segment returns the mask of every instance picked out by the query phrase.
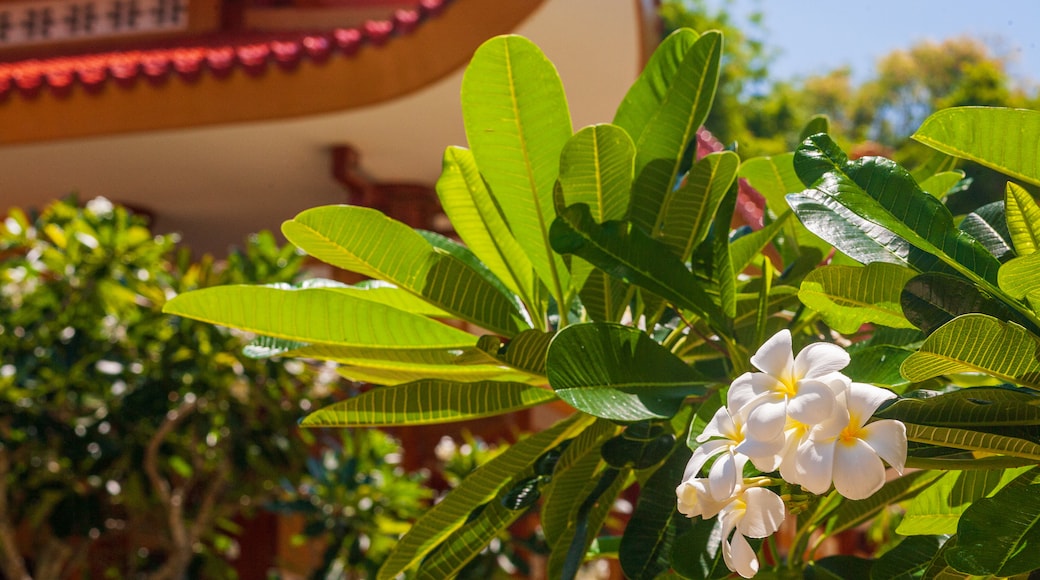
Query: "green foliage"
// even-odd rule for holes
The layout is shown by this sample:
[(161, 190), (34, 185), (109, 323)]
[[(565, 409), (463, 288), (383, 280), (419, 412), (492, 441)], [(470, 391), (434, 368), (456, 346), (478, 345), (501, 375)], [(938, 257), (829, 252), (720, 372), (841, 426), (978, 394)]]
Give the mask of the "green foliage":
[[(1035, 562), (1018, 554), (1035, 533), (1031, 510), (1011, 524), (994, 557), (980, 560), (978, 526), (1000, 527), (988, 502), (1033, 501), (1031, 483), (975, 498), (958, 520), (955, 539), (921, 533), (896, 545), (875, 562), (813, 561), (810, 539), (817, 530), (825, 536), (874, 520), (885, 526), (889, 505), (908, 502), (923, 514), (964, 488), (939, 482), (942, 470), (1007, 470), (1040, 461), (1032, 394), (1040, 319), (1032, 293), (1035, 201), (1012, 187), (1006, 203), (982, 206), (960, 221), (944, 200), (960, 179), (946, 152), (988, 164), (1032, 181), (1035, 166), (997, 155), (1007, 111), (971, 111), (972, 123), (926, 124), (918, 136), (944, 153), (910, 169), (880, 157), (851, 158), (827, 133), (824, 119), (811, 121), (796, 152), (743, 162), (732, 152), (697, 153), (697, 130), (710, 116), (724, 66), (722, 33), (678, 30), (666, 38), (609, 123), (573, 131), (561, 84), (549, 60), (530, 41), (514, 36), (493, 38), (478, 49), (464, 76), (462, 99), (469, 149), (448, 148), (437, 192), (467, 246), (408, 228), (370, 209), (317, 207), (285, 223), (285, 233), (317, 258), (377, 279), (389, 298), (367, 298), (361, 289), (225, 286), (177, 296), (165, 306), (168, 312), (265, 334), (261, 347), (340, 363), (342, 374), (376, 383), (368, 392), (311, 414), (304, 425), (415, 425), (503, 413), (549, 402), (570, 404), (574, 413), (543, 431), (530, 434), (465, 478), (455, 490), (425, 513), (389, 554), (377, 577), (447, 577), (461, 570), (526, 510), (540, 508), (552, 577), (574, 578), (583, 560), (610, 553), (630, 578), (712, 575), (733, 563), (719, 555), (739, 533), (721, 539), (710, 522), (690, 522), (676, 511), (676, 483), (697, 476), (682, 469), (733, 380), (751, 368), (751, 353), (781, 329), (789, 329), (795, 350), (820, 339), (850, 344), (850, 375), (905, 393), (877, 415), (902, 420), (910, 443), (907, 465), (923, 469), (894, 479), (866, 499), (848, 500), (836, 492), (819, 497), (747, 465), (744, 482), (801, 513), (793, 545), (772, 573), (778, 576), (809, 570), (826, 577), (843, 577), (842, 562), (857, 574), (911, 576), (948, 564), (966, 573), (1019, 573)], [(615, 497), (638, 481), (636, 507), (619, 538), (602, 538)], [(767, 207), (748, 219), (750, 186), (760, 188)], [(1018, 143), (1039, 141), (1030, 133), (1016, 137)], [(942, 392), (927, 399), (924, 386)], [(733, 229), (743, 219), (755, 227)]]
[[(21, 570), (47, 577), (47, 567), (68, 565), (77, 545), (86, 551), (94, 540), (120, 542), (120, 534), (155, 537), (158, 543), (150, 553), (142, 552), (102, 563), (114, 575), (185, 573), (192, 560), (213, 574), (227, 575), (226, 555), (234, 529), (221, 523), (252, 506), (262, 506), (285, 471), (300, 468), (308, 445), (294, 433), (295, 410), (310, 407), (312, 398), (305, 387), (315, 376), (307, 367), (236, 357), (242, 338), (226, 330), (164, 315), (161, 309), (168, 296), (205, 286), (258, 281), (288, 283), (298, 275), (302, 257), (290, 247), (279, 247), (269, 233), (255, 236), (220, 269), (209, 256), (193, 262), (186, 250), (176, 251), (173, 236), (153, 236), (142, 219), (99, 197), (80, 209), (74, 200), (55, 202), (33, 218), (15, 209), (0, 225), (0, 448), (0, 529), (23, 529), (35, 547), (36, 570)], [(5, 557), (4, 574), (14, 577), (20, 563)]]

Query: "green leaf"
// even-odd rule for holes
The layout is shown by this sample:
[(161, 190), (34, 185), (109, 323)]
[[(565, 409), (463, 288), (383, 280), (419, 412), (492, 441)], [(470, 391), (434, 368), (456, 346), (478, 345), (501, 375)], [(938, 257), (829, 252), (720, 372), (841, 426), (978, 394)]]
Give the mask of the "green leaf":
[(956, 318), (939, 328), (926, 339), (919, 351), (906, 359), (902, 366), (902, 373), (913, 382), (920, 382), (935, 377), (947, 374), (973, 371), (984, 372), (1009, 382), (1040, 389), (1040, 361), (1037, 357), (1040, 341), (1036, 336), (1017, 324), (1003, 321), (981, 314), (967, 314)]
[[(557, 200), (559, 212), (564, 207), (578, 203), (587, 204), (595, 222), (623, 219), (627, 211), (630, 198), (635, 150), (632, 140), (624, 130), (614, 125), (604, 124), (583, 128), (568, 141), (562, 152), (558, 191), (563, 195)], [(572, 284), (579, 288), (584, 305), (596, 319), (617, 319), (624, 308), (627, 286), (597, 270), (584, 259), (573, 259), (571, 265)]]
[(959, 170), (936, 173), (919, 182), (922, 190), (939, 199), (943, 199), (951, 189), (964, 179), (964, 172)]
[(628, 215), (632, 222), (648, 233), (655, 232), (666, 208), (664, 202), (677, 184), (688, 148), (695, 139), (697, 131), (707, 117), (713, 101), (718, 83), (723, 41), (722, 34), (717, 31), (709, 31), (702, 34), (686, 53), (657, 109), (641, 130), (635, 132), (623, 123), (616, 123), (628, 130), (636, 144), (635, 179)]
[(603, 443), (617, 433), (618, 427), (610, 421), (598, 419), (593, 425), (586, 429), (567, 447), (556, 466), (551, 484), (546, 491), (541, 513), (541, 522), (547, 543), (552, 547), (562, 540), (570, 541), (566, 534), (569, 525), (573, 529), (574, 518), (585, 497), (581, 492), (600, 470), (603, 463), (600, 456), (600, 449)]
[(870, 572), (870, 580), (909, 580), (917, 578), (929, 566), (945, 539), (937, 536), (913, 536), (902, 540), (898, 545), (886, 552), (874, 562)]
[(828, 133), (830, 124), (829, 117), (823, 114), (817, 114), (812, 117), (800, 133), (799, 142), (803, 141), (813, 135), (821, 133)]
[(689, 366), (640, 330), (612, 323), (588, 323), (568, 327), (559, 332), (550, 346), (547, 363), (549, 381), (558, 396), (576, 408), (601, 418), (626, 421), (671, 417), (676, 413), (685, 396), (704, 394), (703, 379)]
[(755, 258), (781, 231), (789, 222), (797, 222), (793, 219), (794, 213), (789, 210), (782, 214), (779, 218), (760, 229), (742, 236), (732, 241), (730, 245), (730, 254), (734, 272), (739, 273), (749, 266)]
[(613, 124), (623, 128), (635, 141), (639, 138), (666, 98), (672, 85), (678, 77), (678, 71), (688, 53), (699, 37), (698, 33), (688, 28), (683, 28), (673, 32), (657, 46), (643, 70), (618, 107)]
[(806, 570), (808, 578), (815, 580), (869, 580), (874, 560), (848, 555), (838, 555), (826, 556), (808, 565)]
[(1035, 252), (1031, 254), (1013, 259), (1001, 266), (998, 275), (998, 283), (1001, 289), (1013, 298), (1022, 299), (1032, 291), (1040, 287), (1040, 253)]
[[(593, 544), (599, 542), (595, 549), (601, 552), (612, 549), (609, 544), (596, 536), (606, 521), (622, 491), (632, 485), (634, 478), (630, 472), (607, 468), (588, 481), (578, 496), (583, 499), (573, 519), (567, 522), (567, 529), (556, 544), (552, 548), (547, 565), (549, 578), (572, 579), (576, 577), (582, 563), (592, 549)], [(614, 555), (615, 559), (618, 542), (614, 540)]]
[(651, 578), (668, 569), (672, 543), (691, 526), (690, 521), (676, 510), (675, 487), (681, 479), (690, 454), (686, 445), (675, 445), (675, 450), (661, 468), (655, 471), (640, 489), (639, 501), (626, 527), (619, 549), (619, 558), (622, 569), (628, 578)]
[(1024, 439), (964, 429), (907, 424), (907, 437), (910, 441), (965, 450), (999, 454), (1028, 459), (1040, 462), (1040, 445)]
[(393, 386), (375, 388), (355, 397), (332, 404), (307, 416), (301, 424), (305, 427), (343, 427), (421, 425), (461, 421), (502, 414), (543, 404), (556, 398), (551, 390), (522, 383), (484, 381), (468, 383), (439, 380), (420, 380)]
[(575, 254), (587, 260), (612, 276), (644, 288), (681, 308), (685, 308), (710, 321), (722, 320), (721, 314), (709, 298), (704, 287), (682, 261), (659, 242), (652, 239), (640, 229), (626, 222), (613, 221), (597, 224), (586, 205), (577, 204), (562, 211), (553, 224), (551, 233), (553, 248), (562, 254)]
[(899, 392), (910, 384), (900, 373), (900, 364), (913, 352), (906, 349), (888, 345), (866, 346), (855, 345), (847, 350), (851, 359), (850, 364), (841, 372), (855, 381), (879, 385)]
[(541, 283), (533, 269), (531, 262), (509, 229), (501, 210), (488, 190), (470, 150), (450, 146), (445, 151), (441, 176), (437, 181), (436, 188), (441, 204), (455, 231), (470, 249), (505, 284), (523, 299), (535, 318), (545, 318), (544, 305), (540, 303)]
[(989, 496), (1005, 486), (1018, 476), (1032, 468), (1022, 467), (1017, 469), (952, 471), (945, 472), (934, 484), (920, 494), (909, 504), (905, 515), (895, 531), (902, 535), (955, 534), (961, 514), (977, 499)]
[(946, 556), (947, 562), (957, 570), (973, 574), (990, 574), (1003, 577), (1027, 573), (1040, 567), (1040, 551), (1034, 548), (1040, 540), (1040, 485), (1028, 482), (1033, 477), (1025, 475), (990, 497), (977, 500), (963, 514), (958, 525), (957, 545), (949, 550)]
[(972, 161), (1027, 182), (1040, 185), (1040, 146), (1035, 136), (1040, 134), (1040, 111), (989, 107), (957, 107), (937, 111), (927, 118), (911, 138), (944, 153)]
[(627, 211), (632, 182), (635, 147), (631, 138), (622, 128), (609, 124), (600, 124), (583, 128), (568, 140), (561, 155), (559, 181), (566, 206), (581, 203), (586, 203), (597, 222), (624, 219)]
[(520, 246), (528, 256), (536, 272), (560, 305), (570, 284), (568, 271), (561, 257), (553, 253), (549, 243), (548, 229), (555, 216), (553, 191), (560, 167), (560, 155), (572, 132), (570, 117), (562, 84), (554, 67), (537, 46), (523, 37), (511, 35), (492, 38), (477, 49), (463, 77), (461, 93), (464, 123), (469, 144), (478, 167)]
[(472, 335), (433, 320), (374, 302), (345, 295), (332, 289), (320, 288), (292, 290), (253, 286), (229, 285), (198, 290), (179, 295), (166, 303), (164, 312), (209, 323), (231, 327), (288, 340), (345, 346), (394, 349), (425, 348), (453, 349), (471, 347), (476, 341)]
[(837, 508), (824, 514), (822, 520), (826, 522), (825, 530), (828, 535), (834, 535), (857, 526), (866, 522), (882, 511), (897, 503), (913, 498), (935, 483), (941, 475), (941, 472), (929, 471), (913, 471), (888, 482), (875, 494), (863, 500), (851, 500), (843, 499)]
[[(791, 193), (802, 192), (804, 186), (793, 169), (794, 152), (779, 155), (753, 158), (742, 163), (738, 175), (747, 180), (748, 184), (765, 198), (768, 209), (776, 216), (782, 216), (790, 210), (786, 196)], [(804, 227), (795, 219), (784, 223), (784, 238), (796, 240), (799, 247), (814, 247), (826, 253), (831, 245)]]
[(575, 435), (592, 423), (592, 418), (586, 415), (576, 414), (543, 431), (520, 440), (505, 451), (471, 473), (450, 493), (442, 500), (429, 508), (410, 530), (394, 547), (379, 571), (377, 579), (388, 580), (412, 567), (443, 541), (464, 525), (472, 510), (496, 498), (501, 490), (512, 481), (515, 476), (529, 468), (541, 454)]
[(1034, 253), (1040, 248), (1040, 208), (1029, 192), (1016, 184), (1009, 182), (1006, 188), (1005, 201), (1007, 225), (1016, 251), (1022, 256)]
[(525, 514), (525, 510), (510, 510), (497, 501), (492, 501), (487, 503), (478, 516), (460, 528), (434, 550), (422, 563), (416, 575), (417, 580), (440, 580), (456, 577), (457, 573), (503, 531)]
[(799, 291), (799, 297), (804, 304), (820, 313), (829, 326), (841, 333), (854, 334), (863, 324), (874, 323), (897, 328), (914, 328), (903, 315), (899, 302), (902, 288), (916, 273), (911, 269), (891, 264), (872, 263), (862, 267), (832, 265), (810, 272), (802, 282)]
[(1015, 256), (1012, 239), (1008, 230), (1005, 209), (1003, 201), (997, 201), (981, 206), (964, 218), (958, 227), (978, 241), (990, 253), (1001, 262), (1005, 262)]
[(287, 239), (311, 255), (334, 266), (386, 281), (415, 294), (439, 308), (484, 328), (507, 335), (512, 335), (530, 326), (512, 298), (490, 283), (480, 274), (456, 258), (438, 250), (420, 234), (404, 224), (392, 219), (373, 209), (355, 206), (325, 206), (304, 211), (291, 220), (283, 223), (282, 230)]
[(725, 569), (721, 548), (722, 539), (720, 525), (717, 518), (707, 519), (698, 518), (691, 521), (692, 527), (673, 541), (670, 562), (671, 566), (683, 578), (714, 578), (725, 577), (720, 571)]
[(875, 413), (876, 417), (926, 425), (972, 427), (1024, 425), (1040, 425), (1040, 395), (1027, 390), (999, 387), (971, 387), (938, 394), (927, 391), (913, 391), (914, 397), (903, 397)]
[[(482, 336), (478, 343), (478, 347), (491, 357), (512, 368), (522, 370), (533, 375), (545, 376), (545, 361), (549, 345), (555, 333), (530, 330), (522, 333), (505, 343), (498, 337), (491, 335)], [(482, 361), (483, 357), (474, 357), (474, 362), (478, 363)], [(460, 364), (467, 364), (461, 361)]]
[[(994, 283), (999, 263), (985, 248), (969, 235), (955, 228), (951, 214), (941, 202), (921, 191), (908, 172), (891, 160), (870, 156), (851, 162), (827, 135), (817, 135), (805, 141), (796, 153), (794, 164), (799, 177), (816, 192), (829, 198), (868, 223), (864, 224), (874, 239), (884, 239), (880, 229), (895, 235), (967, 276)], [(902, 260), (912, 260), (908, 247), (898, 257)]]
[(961, 277), (932, 272), (919, 275), (908, 282), (904, 288), (900, 298), (900, 303), (904, 314), (909, 321), (924, 332), (930, 334), (943, 325), (961, 315), (975, 313), (987, 314), (1001, 320), (1020, 320), (1019, 316), (1002, 302), (982, 293), (977, 286)]
[(720, 301), (724, 316), (730, 320), (735, 317), (737, 312), (736, 283), (737, 270), (735, 270), (731, 254), (730, 228), (738, 196), (738, 187), (731, 187), (714, 216), (712, 227), (715, 231), (711, 241), (712, 263), (712, 279), (717, 283)]
[(815, 190), (807, 190), (801, 193), (793, 193), (786, 196), (787, 202), (805, 229), (820, 239), (824, 247), (832, 246), (850, 258), (862, 264), (880, 262), (912, 267), (921, 270), (933, 267), (936, 261), (934, 257), (918, 252), (905, 240), (887, 229), (861, 217), (825, 193)]
[(451, 318), (450, 314), (426, 301), (405, 290), (388, 283), (376, 280), (370, 280), (351, 286), (333, 287), (325, 287), (330, 291), (382, 304), (411, 313), (434, 318)]
[(712, 223), (712, 219), (730, 188), (734, 182), (739, 164), (739, 158), (735, 152), (725, 151), (710, 154), (694, 162), (682, 186), (666, 193), (660, 204), (657, 217), (652, 230), (648, 230), (652, 237), (662, 242), (684, 261), (688, 260), (694, 248), (706, 238)]

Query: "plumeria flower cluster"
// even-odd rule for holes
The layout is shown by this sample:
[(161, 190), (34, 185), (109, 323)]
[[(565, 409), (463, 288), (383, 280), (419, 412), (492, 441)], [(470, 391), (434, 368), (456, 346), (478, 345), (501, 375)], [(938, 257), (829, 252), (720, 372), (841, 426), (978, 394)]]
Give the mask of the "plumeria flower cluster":
[[(771, 477), (744, 478), (744, 470), (749, 461), (761, 473), (779, 472), (781, 479), (814, 494), (825, 494), (831, 487), (848, 499), (865, 499), (880, 489), (885, 481), (885, 461), (901, 474), (905, 463), (907, 444), (905, 425), (893, 420), (868, 421), (883, 402), (896, 396), (891, 392), (869, 384), (854, 382), (841, 372), (851, 359), (839, 345), (815, 342), (793, 355), (791, 334), (786, 328), (765, 342), (750, 360), (760, 372), (746, 372), (731, 383), (725, 405), (714, 415), (697, 439), (700, 444), (694, 451), (677, 491), (678, 510), (688, 517), (719, 518), (722, 529), (724, 561), (729, 568), (748, 579), (758, 572), (759, 562), (747, 538), (765, 538), (778, 530), (785, 517), (784, 500), (766, 487), (775, 483)], [(709, 464), (707, 478), (698, 475)]]

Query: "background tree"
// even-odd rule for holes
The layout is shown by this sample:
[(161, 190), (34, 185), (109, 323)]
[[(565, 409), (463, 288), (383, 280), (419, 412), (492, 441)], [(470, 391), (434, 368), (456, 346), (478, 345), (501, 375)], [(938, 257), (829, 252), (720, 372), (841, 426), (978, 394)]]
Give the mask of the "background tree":
[(290, 282), (299, 276), (302, 258), (290, 247), (279, 247), (269, 233), (256, 236), (219, 268), (209, 256), (194, 262), (186, 250), (176, 251), (174, 236), (153, 236), (142, 219), (100, 198), (80, 208), (72, 201), (55, 202), (35, 218), (14, 210), (0, 226), (0, 550), (3, 575), (13, 579), (63, 577), (80, 568), (118, 577), (142, 574), (149, 578), (225, 577), (233, 573), (224, 558), (234, 548), (233, 516), (262, 506), (275, 491), (279, 478), (301, 470), (309, 448), (294, 425), (310, 404), (312, 373), (303, 366), (239, 357), (244, 338), (222, 329), (160, 314), (167, 297), (207, 285), (251, 281)]

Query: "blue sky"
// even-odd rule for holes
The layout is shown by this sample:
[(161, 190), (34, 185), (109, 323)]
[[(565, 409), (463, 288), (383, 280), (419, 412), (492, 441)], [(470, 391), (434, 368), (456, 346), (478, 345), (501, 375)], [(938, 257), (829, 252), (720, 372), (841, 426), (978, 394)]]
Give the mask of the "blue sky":
[[(968, 34), (980, 38), (996, 49), (1013, 55), (1015, 61), (1010, 70), (1014, 77), (1040, 83), (1040, 0), (868, 0), (864, 2), (841, 2), (817, 0), (735, 0), (735, 16), (757, 7), (764, 13), (765, 44), (780, 51), (770, 70), (774, 78), (784, 79), (821, 72), (846, 64), (852, 66), (854, 78), (861, 80), (868, 76), (876, 60), (893, 49), (905, 48), (922, 39), (938, 40)], [(709, 0), (709, 5), (717, 7), (723, 3), (719, 0)]]

